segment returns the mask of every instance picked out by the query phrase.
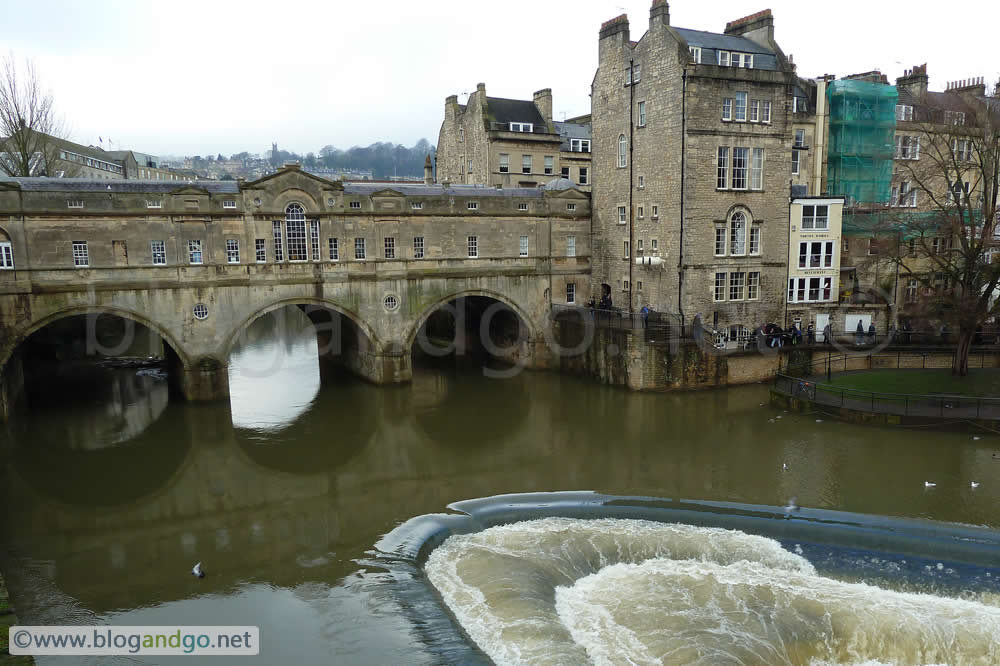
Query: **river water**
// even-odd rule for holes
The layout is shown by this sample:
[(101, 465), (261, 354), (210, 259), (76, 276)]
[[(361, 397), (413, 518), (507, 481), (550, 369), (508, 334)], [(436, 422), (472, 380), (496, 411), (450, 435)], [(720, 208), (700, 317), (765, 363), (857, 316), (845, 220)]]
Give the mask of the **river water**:
[[(0, 560), (23, 624), (259, 625), (262, 663), (354, 664), (487, 662), (518, 663), (641, 663), (995, 663), (1000, 614), (995, 584), (1000, 570), (959, 557), (897, 555), (785, 539), (605, 515), (556, 502), (535, 520), (459, 535), (408, 564), (397, 561), (384, 536), (405, 540), (416, 516), (461, 513), (452, 503), (506, 494), (587, 491), (619, 496), (779, 507), (794, 496), (803, 516), (832, 511), (1000, 528), (1000, 436), (864, 427), (769, 408), (766, 385), (679, 394), (636, 394), (567, 376), (527, 371), (509, 379), (487, 379), (475, 363), (444, 362), (416, 369), (412, 385), (380, 388), (326, 371), (321, 385), (314, 335), (295, 309), (256, 323), (230, 361), (231, 404), (189, 404), (167, 400), (164, 379), (134, 370), (105, 370), (28, 386), (29, 408), (5, 427), (0, 456)], [(39, 663), (110, 663), (109, 658), (40, 658)], [(201, 560), (208, 576), (197, 580), (188, 571)], [(247, 662), (213, 657), (212, 664)], [(140, 663), (171, 663), (146, 657)]]

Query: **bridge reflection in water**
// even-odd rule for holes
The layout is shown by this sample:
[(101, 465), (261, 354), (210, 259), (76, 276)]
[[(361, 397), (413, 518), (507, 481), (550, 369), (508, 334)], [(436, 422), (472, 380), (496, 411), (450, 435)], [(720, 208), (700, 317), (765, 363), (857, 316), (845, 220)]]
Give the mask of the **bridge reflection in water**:
[[(526, 372), (506, 380), (484, 379), (481, 368), (453, 363), (420, 368), (410, 386), (381, 388), (345, 377), (318, 382), (314, 332), (303, 326), (297, 339), (262, 333), (232, 359), (233, 396), (250, 396), (254, 402), (199, 404), (171, 402), (139, 435), (113, 443), (100, 427), (11, 422), (3, 435), (0, 493), (3, 509), (0, 558), (24, 623), (112, 622), (258, 624), (269, 637), (260, 663), (435, 663), (436, 658), (399, 612), (400, 600), (384, 598), (378, 566), (360, 575), (358, 563), (382, 536), (415, 515), (439, 512), (456, 500), (512, 492), (591, 489), (609, 493), (781, 505), (794, 494), (803, 506), (999, 526), (1000, 467), (990, 458), (996, 443), (987, 437), (876, 429), (840, 423), (815, 424), (815, 417), (777, 412), (766, 407), (767, 387), (668, 395), (633, 394), (563, 376)], [(243, 372), (243, 361), (259, 366), (267, 353), (287, 357), (270, 376)], [(46, 428), (76, 430), (72, 446), (44, 435)], [(201, 559), (210, 575), (199, 582), (187, 573)], [(923, 488), (925, 478), (938, 482), (933, 492)]]

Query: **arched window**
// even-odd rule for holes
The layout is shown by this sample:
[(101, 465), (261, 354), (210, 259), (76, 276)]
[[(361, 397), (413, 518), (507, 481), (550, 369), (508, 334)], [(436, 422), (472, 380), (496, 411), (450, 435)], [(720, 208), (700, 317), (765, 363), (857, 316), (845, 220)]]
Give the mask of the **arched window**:
[(618, 167), (623, 167), (627, 166), (627, 141), (624, 134), (620, 134), (618, 142)]
[(746, 216), (743, 212), (737, 211), (731, 216), (730, 235), (730, 246), (732, 255), (742, 255), (746, 254)]
[(299, 204), (291, 203), (286, 208), (286, 234), (288, 250), (288, 257), (289, 261), (307, 261), (306, 236), (306, 221), (303, 208)]

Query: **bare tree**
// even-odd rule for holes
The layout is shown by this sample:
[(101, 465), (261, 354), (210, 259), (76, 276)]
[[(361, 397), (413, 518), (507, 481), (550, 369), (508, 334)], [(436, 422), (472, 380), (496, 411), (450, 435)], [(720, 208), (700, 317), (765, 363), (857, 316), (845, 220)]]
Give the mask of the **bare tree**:
[(997, 294), (1000, 272), (1000, 236), (996, 211), (1000, 186), (1000, 98), (955, 92), (921, 100), (925, 102), (914, 109), (914, 122), (897, 127), (897, 167), (901, 179), (894, 189), (891, 212), (884, 216), (879, 232), (889, 263), (896, 266), (904, 290), (904, 306), (910, 313), (937, 320), (957, 332), (957, 347), (952, 374), (967, 375), (969, 350), (979, 329), (1000, 310)]
[(55, 110), (52, 95), (44, 90), (33, 63), (26, 60), (21, 68), (12, 53), (0, 62), (0, 172), (10, 176), (51, 175), (59, 161), (59, 140), (65, 139), (66, 133), (62, 122)]

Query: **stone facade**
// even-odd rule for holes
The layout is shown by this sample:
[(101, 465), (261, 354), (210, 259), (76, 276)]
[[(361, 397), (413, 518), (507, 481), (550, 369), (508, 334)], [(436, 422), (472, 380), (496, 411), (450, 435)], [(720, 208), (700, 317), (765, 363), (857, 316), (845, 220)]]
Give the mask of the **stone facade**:
[[(506, 188), (539, 186), (561, 176), (563, 166), (570, 167), (570, 180), (584, 191), (588, 191), (592, 176), (589, 172), (589, 152), (571, 151), (570, 136), (589, 136), (588, 126), (582, 123), (554, 123), (552, 117), (552, 96), (550, 88), (535, 92), (531, 101), (487, 97), (484, 83), (480, 83), (465, 105), (460, 105), (455, 94), (446, 98), (444, 118), (440, 129), (437, 150), (437, 178), (439, 182), (487, 185)], [(566, 132), (558, 125), (572, 125)], [(585, 171), (586, 179), (581, 179), (581, 166)]]
[[(773, 38), (773, 19), (768, 11), (727, 24), (725, 36), (672, 28), (666, 1), (655, 0), (650, 10), (649, 29), (637, 43), (630, 40), (628, 19), (624, 15), (605, 23), (600, 32), (598, 69), (592, 89), (594, 148), (594, 296), (610, 290), (615, 305), (635, 310), (644, 305), (680, 314), (688, 324), (698, 312), (707, 326), (722, 330), (753, 327), (767, 321), (782, 321), (787, 263), (789, 182), (794, 125), (812, 122), (808, 110), (795, 112), (793, 101), (798, 78)], [(721, 66), (719, 52), (753, 54), (753, 67)], [(736, 149), (746, 150), (746, 168), (734, 183)], [(718, 149), (726, 149), (725, 183), (718, 181)], [(747, 102), (742, 115), (732, 107), (740, 98)], [(753, 174), (753, 159), (763, 159), (762, 169)], [(716, 245), (716, 233), (722, 234), (724, 245)]]
[[(71, 181), (37, 178), (0, 180), (0, 235), (11, 249), (12, 265), (0, 270), (0, 385), (4, 379), (4, 366), (27, 336), (48, 323), (73, 314), (107, 312), (141, 323), (162, 336), (175, 358), (182, 392), (190, 398), (225, 397), (228, 354), (235, 339), (253, 319), (284, 305), (319, 306), (352, 331), (345, 365), (377, 384), (409, 380), (409, 352), (419, 326), (441, 305), (463, 295), (485, 295), (510, 306), (529, 331), (521, 356), (531, 365), (544, 365), (544, 330), (551, 303), (565, 303), (570, 292), (586, 293), (590, 269), (590, 195), (576, 190), (506, 190), (469, 186), (358, 184), (322, 180), (291, 167), (275, 174), (251, 183), (203, 181), (182, 186), (144, 181)], [(205, 306), (207, 317), (197, 318), (195, 305)]]

